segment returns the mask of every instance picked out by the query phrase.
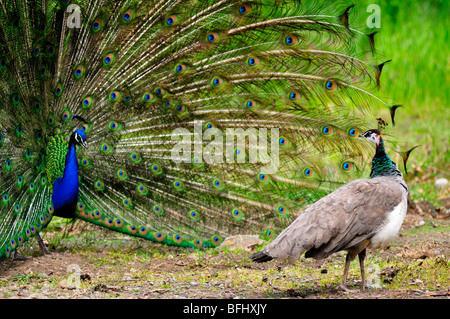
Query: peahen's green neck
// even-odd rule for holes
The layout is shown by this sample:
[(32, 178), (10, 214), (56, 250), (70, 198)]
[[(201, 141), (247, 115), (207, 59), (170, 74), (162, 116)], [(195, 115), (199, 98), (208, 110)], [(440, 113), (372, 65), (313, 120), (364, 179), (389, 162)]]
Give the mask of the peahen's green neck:
[(398, 176), (402, 177), (401, 173), (398, 169), (395, 163), (388, 156), (385, 151), (384, 142), (380, 136), (380, 141), (376, 148), (376, 152), (374, 157), (373, 157), (370, 177), (373, 178), (383, 176)]

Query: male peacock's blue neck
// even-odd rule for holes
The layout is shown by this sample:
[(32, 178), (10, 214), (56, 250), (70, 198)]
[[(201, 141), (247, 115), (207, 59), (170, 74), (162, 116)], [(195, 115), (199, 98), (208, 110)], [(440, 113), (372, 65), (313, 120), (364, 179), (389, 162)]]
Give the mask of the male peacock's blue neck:
[(398, 169), (395, 163), (388, 156), (385, 151), (384, 142), (380, 136), (380, 141), (376, 147), (376, 151), (375, 155), (372, 160), (372, 165), (371, 170), (370, 177), (373, 178), (381, 176), (402, 176), (401, 172)]
[(75, 218), (75, 211), (78, 200), (79, 187), (78, 172), (78, 165), (76, 155), (76, 144), (72, 134), (69, 143), (69, 145), (65, 160), (64, 176), (56, 179), (53, 185), (52, 201), (54, 209), (54, 215), (67, 218)]

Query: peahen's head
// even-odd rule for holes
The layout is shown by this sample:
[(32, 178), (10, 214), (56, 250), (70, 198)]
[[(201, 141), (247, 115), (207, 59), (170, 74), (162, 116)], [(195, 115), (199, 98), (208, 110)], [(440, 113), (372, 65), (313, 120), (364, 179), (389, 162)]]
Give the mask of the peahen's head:
[(375, 146), (379, 147), (382, 141), (382, 140), (380, 131), (377, 129), (371, 129), (359, 135), (359, 137), (362, 137), (375, 144)]
[(71, 138), (71, 142), (73, 142), (87, 149), (88, 147), (87, 142), (87, 138), (85, 133), (79, 129), (78, 129), (72, 133)]

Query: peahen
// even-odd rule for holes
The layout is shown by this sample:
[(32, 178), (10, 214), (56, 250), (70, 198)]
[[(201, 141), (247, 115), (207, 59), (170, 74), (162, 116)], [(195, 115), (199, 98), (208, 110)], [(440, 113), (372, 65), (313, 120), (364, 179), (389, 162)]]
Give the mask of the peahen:
[(0, 257), (7, 257), (32, 236), (37, 236), (55, 216), (80, 219), (123, 233), (170, 245), (189, 247), (214, 247), (231, 234), (256, 233), (270, 239), (291, 222), (302, 205), (316, 200), (357, 175), (366, 162), (367, 146), (356, 139), (365, 126), (362, 112), (379, 110), (390, 107), (375, 95), (384, 63), (376, 65), (374, 56), (374, 32), (368, 35), (351, 27), (349, 14), (353, 6), (346, 4), (285, 0), (239, 0), (59, 1), (7, 0), (0, 6), (0, 161), (2, 168), (0, 174)]
[(386, 247), (395, 237), (398, 233), (406, 215), (408, 203), (408, 188), (400, 171), (386, 153), (384, 143), (379, 130), (369, 130), (359, 136), (375, 144), (376, 150), (371, 166), (370, 179), (357, 179), (339, 188), (330, 194), (322, 198), (307, 209), (273, 241), (262, 250), (252, 255), (251, 259), (256, 262), (266, 262), (275, 258), (284, 259), (296, 259), (305, 253), (305, 257), (311, 257), (317, 259), (323, 259), (339, 251), (346, 250), (347, 254), (342, 282), (339, 287), (343, 290), (347, 290), (346, 282), (350, 264), (358, 255), (359, 259), (362, 280), (361, 287), (365, 289), (365, 270), (364, 263), (367, 248), (379, 248)]

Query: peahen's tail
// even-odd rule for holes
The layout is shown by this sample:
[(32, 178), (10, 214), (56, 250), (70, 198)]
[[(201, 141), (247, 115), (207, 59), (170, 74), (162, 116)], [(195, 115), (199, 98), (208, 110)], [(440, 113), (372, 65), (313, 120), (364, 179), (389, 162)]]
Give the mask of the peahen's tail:
[[(352, 7), (338, 5), (334, 2), (253, 0), (249, 1), (225, 0), (81, 1), (6, 1), (0, 9), (0, 97), (2, 101), (0, 131), (0, 192), (3, 196), (0, 211), (0, 255), (7, 255), (49, 222), (53, 213), (51, 197), (55, 180), (65, 174), (66, 142), (76, 126), (86, 133), (88, 149), (77, 148), (79, 197), (75, 213), (77, 217), (113, 230), (167, 244), (194, 247), (215, 247), (229, 234), (257, 233), (269, 239), (291, 222), (302, 205), (316, 200), (343, 182), (353, 179), (365, 161), (365, 146), (356, 141), (358, 131), (366, 129), (361, 113), (389, 106), (372, 93), (377, 86), (383, 64), (377, 67), (372, 59), (373, 37), (351, 27), (349, 15)], [(71, 119), (73, 115), (82, 117), (86, 122)]]
[(261, 263), (262, 262), (266, 262), (272, 260), (273, 258), (267, 254), (262, 251), (260, 251), (255, 253), (251, 256), (251, 260), (255, 262)]

